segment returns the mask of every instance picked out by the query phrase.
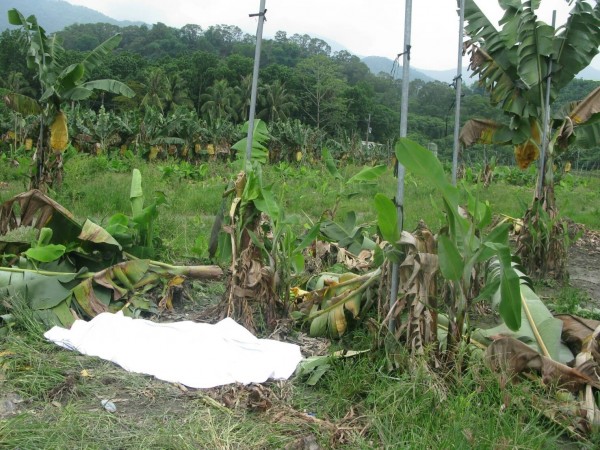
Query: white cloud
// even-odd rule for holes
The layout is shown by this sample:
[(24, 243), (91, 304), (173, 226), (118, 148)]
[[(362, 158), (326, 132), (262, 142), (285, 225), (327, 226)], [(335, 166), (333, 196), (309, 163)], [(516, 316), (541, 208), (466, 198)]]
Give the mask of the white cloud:
[[(405, 2), (397, 0), (266, 0), (267, 20), (264, 34), (271, 37), (278, 30), (288, 31), (288, 35), (296, 33), (313, 35), (340, 43), (353, 53), (361, 56), (376, 55), (394, 58), (403, 48), (404, 9)], [(188, 23), (194, 23), (206, 27), (217, 24), (227, 24), (236, 25), (246, 32), (254, 34), (256, 27), (256, 19), (247, 16), (259, 10), (260, 0), (96, 0), (67, 0), (71, 3), (86, 6), (119, 20), (138, 20), (150, 23), (162, 22), (170, 26), (180, 27)], [(458, 20), (456, 0), (413, 0), (412, 27), (412, 65), (424, 69), (447, 69), (455, 67), (457, 58)], [(558, 10), (557, 24), (563, 23), (568, 13), (569, 8), (565, 0), (544, 0), (538, 14), (539, 18), (550, 23), (552, 9)], [(480, 6), (489, 17), (501, 18), (501, 12), (496, 0), (479, 0)], [(600, 68), (600, 61), (597, 57), (593, 65)]]

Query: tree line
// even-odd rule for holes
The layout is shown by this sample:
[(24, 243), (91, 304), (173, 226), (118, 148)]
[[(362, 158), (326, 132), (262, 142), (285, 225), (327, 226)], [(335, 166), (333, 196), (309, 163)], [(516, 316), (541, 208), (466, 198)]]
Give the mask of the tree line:
[[(162, 24), (122, 27), (100, 23), (72, 25), (57, 33), (63, 44), (65, 63), (79, 61), (82, 56), (116, 33), (122, 34), (121, 44), (94, 73), (95, 79), (115, 79), (126, 83), (137, 95), (132, 98), (99, 93), (77, 106), (78, 114), (69, 116), (73, 138), (104, 147), (135, 143), (144, 145), (147, 151), (153, 145), (191, 145), (227, 147), (239, 137), (241, 125), (247, 120), (254, 53), (254, 37), (231, 25), (215, 25), (204, 29), (196, 25), (186, 25), (178, 29)], [(361, 141), (379, 142), (381, 156), (388, 155), (398, 135), (400, 118), (401, 82), (387, 73), (372, 74), (360, 59), (346, 51), (332, 52), (326, 41), (308, 36), (277, 31), (272, 39), (265, 39), (262, 52), (257, 115), (268, 124), (273, 138), (272, 147), (279, 158), (291, 159), (299, 152), (316, 152), (319, 146), (328, 145), (334, 154), (348, 154), (358, 158), (366, 156)], [(444, 82), (411, 81), (409, 105), (409, 137), (424, 145), (434, 144), (441, 158), (446, 159), (451, 156), (455, 94), (454, 87)], [(0, 36), (0, 89), (40, 97), (36, 90), (35, 74), (27, 69), (25, 51), (20, 30), (6, 30)], [(475, 85), (464, 86), (461, 110), (463, 122), (471, 117), (500, 118), (500, 111), (490, 106), (486, 93)], [(0, 134), (10, 131), (27, 135), (27, 120), (0, 106)], [(600, 83), (576, 80), (561, 94), (563, 103), (580, 98)], [(512, 148), (493, 147), (485, 154), (495, 154), (501, 162), (512, 163)], [(468, 150), (467, 160), (480, 160), (483, 154), (478, 147)]]

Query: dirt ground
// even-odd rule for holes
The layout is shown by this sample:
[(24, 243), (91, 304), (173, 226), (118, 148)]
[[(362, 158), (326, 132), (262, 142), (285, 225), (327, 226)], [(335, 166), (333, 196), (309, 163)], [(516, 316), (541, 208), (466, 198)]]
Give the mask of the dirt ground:
[(568, 270), (569, 274), (569, 284), (574, 287), (584, 290), (590, 296), (591, 302), (595, 305), (600, 306), (600, 231), (584, 230), (583, 235), (573, 244), (569, 250)]

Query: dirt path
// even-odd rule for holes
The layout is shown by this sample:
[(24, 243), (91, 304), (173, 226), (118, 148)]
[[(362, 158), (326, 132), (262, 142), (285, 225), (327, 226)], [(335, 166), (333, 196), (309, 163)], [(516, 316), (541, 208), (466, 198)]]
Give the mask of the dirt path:
[(583, 290), (587, 292), (595, 305), (600, 305), (600, 232), (588, 230), (585, 230), (583, 236), (572, 245), (569, 251), (568, 269), (570, 276), (570, 285)]

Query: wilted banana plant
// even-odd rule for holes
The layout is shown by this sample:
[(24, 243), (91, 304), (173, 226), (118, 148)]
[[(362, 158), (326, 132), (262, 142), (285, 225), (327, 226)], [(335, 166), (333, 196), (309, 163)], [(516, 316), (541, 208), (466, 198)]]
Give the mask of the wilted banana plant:
[(48, 37), (33, 15), (26, 18), (16, 9), (12, 9), (7, 12), (10, 25), (20, 26), (23, 30), (28, 48), (27, 57), (27, 67), (36, 71), (40, 86), (40, 97), (36, 99), (14, 92), (5, 96), (8, 106), (24, 115), (41, 115), (41, 120), (39, 134), (33, 160), (31, 187), (44, 190), (49, 186), (62, 183), (62, 154), (69, 145), (67, 118), (63, 109), (64, 103), (84, 100), (90, 97), (96, 89), (125, 96), (132, 97), (135, 93), (128, 87), (119, 81), (106, 79), (89, 81), (90, 72), (99, 65), (102, 61), (120, 42), (121, 38), (118, 34), (110, 38), (90, 52), (81, 62), (64, 66), (64, 51), (57, 36)]
[(360, 275), (350, 272), (341, 274), (331, 273), (321, 273), (312, 278), (307, 284), (308, 292), (297, 287), (291, 289), (298, 304), (292, 315), (296, 320), (307, 321), (310, 325), (309, 335), (314, 337), (325, 336), (332, 338), (339, 338), (355, 323), (364, 317), (364, 313), (375, 304), (377, 284), (381, 275), (381, 269), (377, 269), (366, 274)]
[[(277, 320), (283, 317), (286, 305), (282, 300), (289, 290), (289, 280), (292, 267), (297, 270), (303, 266), (301, 249), (297, 248), (296, 238), (291, 229), (289, 221), (275, 199), (275, 192), (263, 183), (261, 167), (268, 159), (268, 151), (265, 145), (270, 138), (265, 123), (257, 119), (253, 135), (251, 159), (226, 190), (224, 198), (231, 195), (233, 199), (228, 209), (224, 201), (222, 210), (217, 216), (213, 230), (213, 235), (218, 237), (218, 256), (223, 261), (231, 260), (231, 274), (225, 295), (221, 304), (222, 314), (240, 320), (249, 330), (266, 329), (274, 329)], [(238, 162), (242, 163), (247, 137), (233, 145), (238, 151)]]
[[(70, 212), (38, 190), (33, 190), (16, 196), (0, 206), (0, 289), (0, 314), (11, 310), (18, 297), (31, 308), (35, 317), (49, 326), (54, 325), (70, 326), (77, 317), (90, 318), (102, 312), (122, 310), (125, 314), (137, 314), (141, 311), (156, 311), (157, 307), (169, 305), (174, 291), (173, 287), (186, 277), (198, 279), (218, 278), (223, 274), (218, 266), (175, 266), (147, 259), (138, 259), (129, 255), (127, 260), (123, 260), (124, 253), (121, 244), (103, 228), (89, 220), (82, 225), (75, 221)], [(166, 284), (161, 301), (157, 305), (144, 295), (149, 289)]]
[[(519, 329), (521, 322), (521, 300), (519, 288), (519, 277), (512, 265), (511, 253), (508, 244), (508, 223), (501, 224), (487, 231), (492, 219), (490, 205), (479, 201), (465, 189), (467, 200), (466, 209), (459, 205), (459, 190), (450, 184), (440, 162), (431, 152), (408, 139), (402, 138), (396, 146), (396, 157), (412, 174), (428, 179), (438, 190), (442, 197), (443, 207), (446, 217), (446, 222), (437, 239), (437, 249), (440, 272), (444, 279), (442, 294), (449, 320), (448, 333), (448, 350), (453, 351), (462, 340), (464, 329), (468, 329), (470, 305), (479, 294), (479, 285), (482, 275), (479, 268), (490, 259), (497, 258), (500, 264), (500, 273), (497, 284), (485, 287), (492, 292), (499, 289), (501, 298), (499, 308), (500, 315), (510, 329)], [(387, 206), (387, 216), (392, 216), (391, 200)]]

